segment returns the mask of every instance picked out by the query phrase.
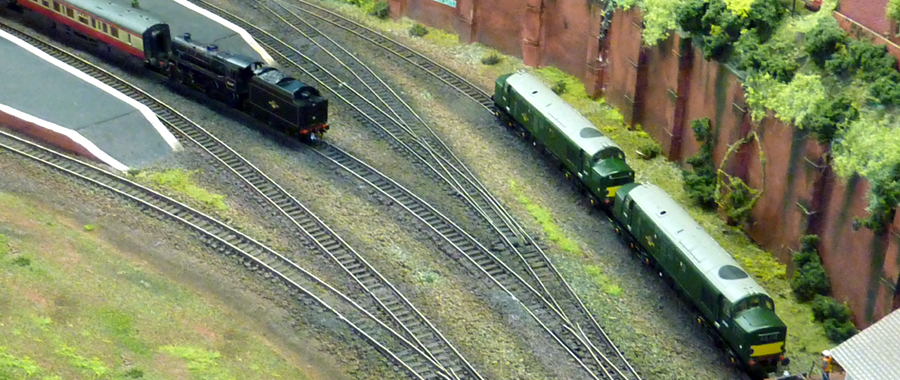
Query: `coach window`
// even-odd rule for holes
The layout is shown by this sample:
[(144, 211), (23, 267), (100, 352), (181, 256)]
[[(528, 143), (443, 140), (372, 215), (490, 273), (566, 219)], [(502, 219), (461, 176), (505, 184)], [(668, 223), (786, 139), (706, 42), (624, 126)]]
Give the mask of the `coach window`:
[(78, 18), (79, 21), (85, 25), (88, 25), (88, 20), (85, 16), (79, 15)]
[(62, 13), (62, 9), (59, 7), (59, 3), (58, 3), (54, 1), (53, 4), (53, 10), (57, 12), (58, 13)]
[(108, 28), (107, 24), (101, 22), (101, 26), (104, 33), (110, 33), (108, 32)]
[(74, 19), (74, 13), (72, 9), (67, 7), (66, 10), (66, 15), (70, 18)]
[(91, 18), (91, 27), (95, 29), (97, 28), (96, 24), (96, 20), (93, 18)]
[(118, 30), (116, 27), (112, 27), (111, 25), (110, 29), (110, 33), (113, 37), (118, 38), (119, 36)]

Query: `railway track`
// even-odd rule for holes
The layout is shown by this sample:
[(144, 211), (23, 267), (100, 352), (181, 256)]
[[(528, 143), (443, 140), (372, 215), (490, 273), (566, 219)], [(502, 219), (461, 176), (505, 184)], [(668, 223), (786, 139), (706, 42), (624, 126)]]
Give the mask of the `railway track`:
[[(307, 308), (313, 308), (320, 313), (330, 313), (377, 350), (415, 378), (422, 379), (437, 378), (426, 371), (416, 370), (421, 364), (411, 342), (404, 342), (403, 338), (354, 301), (327, 283), (266, 246), (222, 223), (214, 218), (141, 185), (92, 165), (64, 155), (0, 130), (0, 150), (54, 169), (67, 176), (106, 190), (139, 206), (144, 211), (158, 218), (179, 223), (200, 236), (205, 243), (220, 253), (237, 258), (243, 266), (262, 273), (268, 278), (282, 284)], [(329, 304), (326, 300), (332, 301), (335, 305)]]
[(156, 113), (170, 131), (181, 139), (191, 141), (217, 160), (218, 164), (231, 171), (292, 224), (347, 275), (346, 287), (363, 296), (358, 302), (364, 303), (367, 308), (401, 334), (404, 342), (412, 344), (410, 351), (422, 356), (411, 368), (426, 378), (469, 379), (482, 379), (478, 373), (458, 351), (419, 310), (357, 252), (345, 242), (328, 226), (274, 181), (218, 139), (171, 108), (144, 92), (98, 67), (67, 52), (21, 32), (0, 22), (0, 27), (74, 67), (96, 78), (147, 106)]
[[(395, 142), (395, 146), (426, 165), (431, 171), (452, 188), (487, 222), (506, 247), (497, 260), (506, 262), (521, 275), (518, 280), (528, 282), (527, 288), (540, 293), (540, 297), (564, 323), (565, 328), (578, 333), (570, 334), (565, 346), (594, 377), (602, 373), (608, 378), (623, 379), (640, 379), (639, 375), (609, 338), (603, 329), (554, 266), (549, 258), (514, 218), (465, 165), (410, 106), (366, 65), (349, 52), (295, 12), (277, 1), (278, 9), (274, 9), (257, 0), (258, 6), (314, 43), (352, 75), (352, 79), (368, 89), (369, 94), (357, 93), (340, 97), (346, 101), (354, 98), (366, 100), (357, 110), (368, 108), (377, 112), (370, 114), (370, 119)], [(450, 71), (405, 47), (346, 18), (301, 0), (293, 0), (305, 16), (314, 16), (370, 41), (425, 70), (479, 102), (490, 100), (489, 96), (467, 81), (461, 80), (449, 81), (444, 79)], [(278, 50), (279, 45), (283, 45), (282, 56), (290, 61), (291, 48), (263, 31), (258, 31), (257, 39), (268, 40), (271, 48)], [(305, 61), (297, 66), (317, 66), (335, 81), (339, 80), (337, 76), (301, 54)], [(243, 20), (214, 8), (240, 24)], [(328, 78), (314, 77), (328, 88)], [(315, 67), (304, 71), (311, 75), (316, 72)]]
[[(533, 306), (547, 309), (545, 313), (535, 313), (543, 320), (542, 325), (552, 327), (551, 334), (586, 372), (592, 378), (625, 379), (640, 379), (640, 377), (571, 289), (537, 244), (486, 189), (474, 177), (418, 116), (392, 91), (376, 91), (372, 87), (387, 86), (369, 70), (355, 71), (346, 63), (356, 59), (344, 49), (328, 52), (342, 68), (352, 72), (354, 77), (366, 83), (369, 90), (377, 94), (375, 102), (346, 84), (343, 79), (288, 44), (241, 18), (203, 0), (195, 0), (199, 5), (244, 28), (258, 41), (269, 48), (280, 61), (303, 72), (357, 112), (356, 117), (365, 124), (381, 130), (388, 136), (394, 146), (425, 165), (435, 175), (463, 196), (472, 208), (486, 219), (508, 248), (504, 259), (524, 275), (513, 277), (521, 286), (512, 287), (516, 297), (523, 300), (533, 296), (541, 302)], [(402, 109), (390, 107), (386, 110), (375, 103), (387, 104), (393, 101), (385, 99), (391, 94), (403, 105)], [(263, 4), (257, 4), (289, 26), (294, 24)], [(423, 139), (412, 128), (413, 124), (431, 133)], [(413, 118), (402, 118), (405, 122), (395, 117), (409, 110)], [(310, 37), (322, 42), (321, 33), (314, 32)], [(335, 53), (343, 53), (345, 59), (337, 58)], [(549, 288), (544, 284), (545, 280), (552, 280)], [(355, 66), (365, 66), (357, 60)], [(433, 141), (437, 148), (428, 146)], [(524, 242), (524, 249), (517, 247)]]
[(433, 60), (402, 44), (328, 9), (303, 0), (291, 0), (291, 2), (299, 5), (298, 10), (308, 15), (327, 22), (359, 37), (384, 49), (407, 62), (434, 76), (440, 80), (478, 103), (488, 111), (494, 113), (494, 105), (490, 95), (474, 84)]

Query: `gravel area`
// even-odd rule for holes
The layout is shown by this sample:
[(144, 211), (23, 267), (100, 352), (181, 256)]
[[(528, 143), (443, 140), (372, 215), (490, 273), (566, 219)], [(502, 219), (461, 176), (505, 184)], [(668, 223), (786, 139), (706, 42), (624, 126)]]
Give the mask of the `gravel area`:
[[(435, 79), (409, 65), (396, 63), (380, 50), (328, 27), (322, 27), (360, 56), (409, 101), (450, 146), (535, 236), (541, 229), (511, 189), (511, 181), (532, 202), (550, 210), (562, 232), (581, 247), (581, 256), (563, 252), (555, 243), (546, 245), (555, 263), (646, 379), (740, 379), (738, 373), (724, 365), (724, 354), (694, 321), (693, 313), (668, 286), (630, 257), (628, 250), (614, 234), (604, 215), (587, 207), (584, 199), (547, 158), (498, 125), (490, 114)], [(382, 205), (367, 187), (330, 168), (306, 148), (282, 144), (257, 130), (246, 127), (250, 122), (238, 114), (208, 103), (195, 96), (182, 96), (155, 81), (133, 76), (140, 71), (104, 65), (177, 109), (221, 138), (306, 204), (403, 291), (487, 378), (581, 378), (556, 363), (566, 361), (522, 313), (494, 288), (483, 286), (437, 250), (431, 236), (425, 236), (398, 211)], [(196, 180), (210, 191), (225, 195), (229, 210), (215, 213), (274, 248), (292, 255), (300, 264), (329, 279), (338, 275), (320, 256), (312, 252), (273, 211), (248, 194), (249, 190), (187, 143), (185, 151), (155, 167), (199, 170)], [(490, 236), (454, 196), (422, 174), (376, 133), (357, 124), (339, 104), (330, 110), (331, 129), (325, 139), (363, 159), (434, 204), (482, 239)], [(297, 328), (284, 327), (272, 335), (285, 341), (322, 335), (324, 352), (336, 353), (331, 364), (355, 378), (380, 378), (385, 369), (378, 358), (358, 361), (343, 353), (344, 345), (355, 352), (369, 352), (357, 341), (343, 339), (341, 333), (326, 334), (317, 330), (323, 326), (299, 321)], [(402, 23), (393, 36), (410, 46), (433, 53), (442, 63), (488, 89), (494, 78), (473, 66), (481, 58), (477, 48), (445, 49), (406, 36)], [(217, 2), (254, 22), (305, 51), (314, 52), (296, 33), (246, 6)], [(254, 284), (269, 299), (239, 304), (251, 311), (261, 307), (267, 314), (286, 316), (289, 308), (283, 298), (273, 295), (267, 284), (241, 280), (236, 285)], [(595, 264), (623, 290), (618, 296), (608, 294), (582, 267)], [(125, 211), (139, 228), (169, 228), (161, 236), (193, 243), (174, 228)], [(220, 259), (214, 272), (222, 273), (245, 273)], [(85, 188), (66, 184), (66, 192), (89, 192)], [(44, 171), (11, 182), (29, 183)], [(207, 254), (192, 258), (215, 261), (217, 256)], [(114, 201), (100, 199), (102, 210)], [(223, 298), (232, 290), (222, 285)], [(191, 251), (206, 252), (195, 244)], [(93, 56), (81, 55), (96, 63)]]

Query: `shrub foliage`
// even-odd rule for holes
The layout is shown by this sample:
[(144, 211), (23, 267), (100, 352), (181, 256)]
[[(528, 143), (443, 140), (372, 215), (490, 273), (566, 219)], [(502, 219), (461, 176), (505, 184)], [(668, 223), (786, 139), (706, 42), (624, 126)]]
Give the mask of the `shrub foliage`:
[(830, 290), (830, 282), (824, 268), (821, 263), (817, 250), (815, 247), (818, 241), (818, 237), (806, 236), (801, 241), (801, 251), (793, 254), (793, 259), (796, 269), (791, 281), (791, 286), (798, 300), (805, 302), (812, 301), (816, 295), (826, 295)]
[(687, 163), (693, 167), (693, 171), (683, 170), (684, 187), (689, 197), (701, 206), (707, 209), (715, 209), (716, 171), (713, 162), (712, 152), (713, 148), (712, 134), (710, 126), (710, 120), (707, 118), (703, 118), (692, 121), (691, 126), (697, 141), (701, 143), (700, 151), (695, 155), (688, 159)]
[(415, 37), (421, 37), (425, 36), (428, 32), (427, 28), (423, 25), (418, 23), (412, 26), (409, 31), (409, 35)]
[(368, 13), (370, 15), (376, 17), (380, 19), (386, 19), (390, 14), (390, 7), (388, 1), (376, 1), (371, 7)]

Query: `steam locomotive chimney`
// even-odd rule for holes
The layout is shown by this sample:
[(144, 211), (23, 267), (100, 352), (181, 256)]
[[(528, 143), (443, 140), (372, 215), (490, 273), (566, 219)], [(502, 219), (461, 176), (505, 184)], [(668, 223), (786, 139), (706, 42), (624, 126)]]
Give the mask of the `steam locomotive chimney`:
[(139, 0), (132, 0), (132, 2), (131, 4), (133, 8), (140, 8)]

